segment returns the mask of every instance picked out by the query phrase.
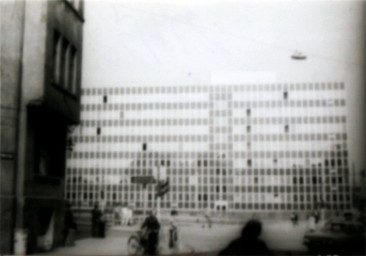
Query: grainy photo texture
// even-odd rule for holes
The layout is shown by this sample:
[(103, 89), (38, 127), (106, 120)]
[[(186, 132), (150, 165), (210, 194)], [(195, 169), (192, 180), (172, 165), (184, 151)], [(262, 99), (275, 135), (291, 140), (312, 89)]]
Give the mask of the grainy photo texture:
[(365, 49), (366, 1), (330, 1), (178, 0), (105, 0), (101, 1), (65, 0), (0, 0), (1, 37), (1, 249), (0, 254), (23, 255), (33, 254), (42, 255), (365, 255)]

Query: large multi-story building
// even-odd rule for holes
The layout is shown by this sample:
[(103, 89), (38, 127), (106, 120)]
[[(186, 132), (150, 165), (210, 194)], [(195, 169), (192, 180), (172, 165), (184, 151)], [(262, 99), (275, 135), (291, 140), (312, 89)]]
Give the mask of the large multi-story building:
[(1, 125), (1, 211), (0, 215), (1, 219), (1, 254), (28, 254), (50, 249), (62, 243), (63, 239), (65, 201), (64, 196), (64, 177), (65, 173), (67, 126), (79, 123), (80, 116), (80, 94), (83, 15), (83, 3), (77, 0), (37, 1), (1, 1)]
[(124, 86), (113, 88), (84, 88), (82, 94), (82, 105), (81, 124), (73, 133), (74, 151), (68, 156), (66, 190), (66, 198), (77, 206), (92, 206), (95, 202), (116, 203), (132, 203), (136, 209), (143, 209), (146, 200), (149, 207), (156, 207), (155, 184), (147, 185), (147, 200), (140, 184), (131, 183), (131, 176), (153, 175), (160, 169), (165, 169), (170, 182), (170, 191), (160, 199), (160, 209), (167, 210), (175, 207), (184, 212), (194, 212), (211, 211), (237, 213), (253, 212), (282, 213), (292, 211), (309, 212), (323, 207), (331, 211), (340, 212), (351, 208), (351, 197), (347, 143), (345, 83), (310, 83), (306, 84), (271, 84), (184, 86)]

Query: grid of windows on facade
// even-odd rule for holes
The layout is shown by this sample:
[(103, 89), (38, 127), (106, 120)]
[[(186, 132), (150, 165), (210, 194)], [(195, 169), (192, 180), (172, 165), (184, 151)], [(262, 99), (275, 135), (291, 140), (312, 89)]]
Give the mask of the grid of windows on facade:
[[(67, 165), (66, 196), (73, 204), (91, 206), (97, 202), (103, 201), (110, 205), (117, 203), (130, 203), (138, 210), (144, 207), (144, 193), (140, 184), (131, 183), (131, 176), (155, 176), (163, 168), (170, 182), (170, 191), (161, 198), (160, 207), (167, 210), (176, 205), (181, 211), (194, 212), (207, 210), (232, 212), (255, 211), (284, 211), (305, 210), (312, 211), (323, 207), (333, 211), (343, 211), (351, 208), (351, 198), (347, 144), (345, 88), (344, 83), (316, 83), (310, 84), (213, 85), (207, 86), (144, 87), (84, 88), (82, 92), (81, 126), (72, 134), (75, 145), (73, 152), (69, 152)], [(155, 184), (149, 184), (147, 188), (148, 198), (146, 207), (155, 207)]]

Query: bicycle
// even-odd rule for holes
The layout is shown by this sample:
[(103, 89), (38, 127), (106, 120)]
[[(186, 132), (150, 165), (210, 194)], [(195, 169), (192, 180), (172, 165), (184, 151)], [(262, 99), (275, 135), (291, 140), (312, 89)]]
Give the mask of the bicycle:
[(145, 249), (147, 240), (144, 234), (145, 233), (141, 231), (137, 231), (136, 233), (130, 236), (127, 243), (128, 255), (144, 255), (145, 253)]
[[(130, 255), (147, 255), (151, 253), (151, 246), (149, 246), (149, 239), (148, 237), (153, 233), (148, 233), (147, 234), (145, 230), (139, 230), (128, 239), (128, 245), (127, 243), (128, 253)], [(152, 232), (158, 235), (159, 233), (160, 232), (153, 231)], [(158, 248), (157, 248), (153, 250), (158, 250)]]

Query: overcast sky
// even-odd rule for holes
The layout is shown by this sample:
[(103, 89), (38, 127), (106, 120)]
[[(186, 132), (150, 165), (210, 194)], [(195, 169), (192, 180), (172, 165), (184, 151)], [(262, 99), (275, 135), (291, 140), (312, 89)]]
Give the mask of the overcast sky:
[[(363, 49), (365, 24), (365, 3), (352, 1), (222, 1), (215, 0), (207, 1), (146, 1), (132, 0), (104, 1), (86, 1), (85, 6), (85, 15), (83, 61), (83, 87), (119, 87), (129, 85), (205, 85), (215, 83), (238, 83), (271, 82), (345, 82), (347, 90), (349, 141), (351, 158), (356, 164), (357, 169), (365, 168), (365, 155), (364, 78), (364, 57), (365, 53)], [(307, 55), (306, 61), (296, 61), (289, 57), (297, 50)], [(261, 76), (247, 76), (260, 71)]]

